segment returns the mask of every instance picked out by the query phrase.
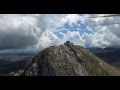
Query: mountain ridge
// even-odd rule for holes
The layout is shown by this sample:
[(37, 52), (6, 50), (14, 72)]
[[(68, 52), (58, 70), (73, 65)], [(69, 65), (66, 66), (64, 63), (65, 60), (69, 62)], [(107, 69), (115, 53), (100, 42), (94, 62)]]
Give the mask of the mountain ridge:
[(56, 46), (51, 46), (43, 50), (39, 53), (27, 64), (23, 74), (25, 76), (115, 76), (120, 75), (119, 69), (118, 71), (115, 67), (114, 67), (108, 64), (99, 58), (97, 57), (92, 53), (86, 49), (80, 46), (76, 45), (74, 45), (68, 41), (62, 45)]

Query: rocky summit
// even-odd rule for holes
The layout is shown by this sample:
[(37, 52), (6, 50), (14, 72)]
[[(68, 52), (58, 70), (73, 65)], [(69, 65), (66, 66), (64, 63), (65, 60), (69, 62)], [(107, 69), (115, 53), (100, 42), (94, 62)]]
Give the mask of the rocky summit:
[(43, 50), (35, 56), (34, 57), (26, 66), (23, 75), (26, 76), (116, 76), (120, 75), (119, 69), (118, 71), (115, 67), (114, 67), (108, 64), (99, 58), (97, 57), (92, 53), (86, 49), (80, 46), (74, 44), (68, 41), (62, 45), (58, 46), (51, 46)]

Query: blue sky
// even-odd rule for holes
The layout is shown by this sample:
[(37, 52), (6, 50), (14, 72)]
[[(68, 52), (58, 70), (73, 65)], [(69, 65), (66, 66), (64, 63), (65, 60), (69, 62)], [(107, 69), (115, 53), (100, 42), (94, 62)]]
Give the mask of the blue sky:
[[(82, 36), (85, 32), (89, 34), (93, 34), (94, 33), (87, 29), (88, 25), (86, 23), (84, 24), (80, 23), (82, 22), (77, 22), (77, 24), (68, 25), (70, 24), (66, 23), (63, 27), (57, 29), (59, 29), (64, 30), (61, 32), (66, 33), (68, 30), (73, 31), (79, 31)], [(90, 29), (95, 30), (93, 28)]]
[(32, 49), (41, 50), (52, 45), (58, 45), (62, 44), (66, 41), (69, 40), (73, 42), (75, 44), (80, 45), (86, 47), (98, 47), (103, 48), (111, 46), (120, 46), (120, 25), (113, 25), (91, 26), (92, 25), (97, 25), (107, 23), (117, 23), (120, 21), (120, 17), (115, 17), (97, 18), (91, 19), (87, 17), (93, 17), (91, 16), (97, 17), (101, 15), (99, 14), (93, 14), (95, 15), (89, 14), (81, 14), (83, 15), (77, 14), (1, 14), (0, 17), (0, 50), (21, 50), (25, 49), (24, 50)]

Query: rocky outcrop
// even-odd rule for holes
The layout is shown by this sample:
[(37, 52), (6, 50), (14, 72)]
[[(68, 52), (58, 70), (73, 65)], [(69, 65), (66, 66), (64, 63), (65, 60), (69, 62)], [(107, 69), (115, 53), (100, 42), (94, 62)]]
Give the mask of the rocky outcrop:
[(68, 43), (63, 45), (57, 46), (55, 46), (47, 48), (42, 51), (31, 60), (27, 65), (24, 71), (24, 75), (27, 76), (113, 76), (120, 75), (119, 71), (115, 68), (109, 65), (97, 57), (87, 50), (80, 46), (73, 45), (73, 44)]

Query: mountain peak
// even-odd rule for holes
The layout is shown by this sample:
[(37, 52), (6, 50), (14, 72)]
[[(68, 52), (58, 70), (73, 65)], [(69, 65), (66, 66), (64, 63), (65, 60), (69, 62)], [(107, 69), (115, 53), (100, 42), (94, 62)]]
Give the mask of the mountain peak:
[(27, 76), (101, 76), (106, 75), (104, 76), (111, 75), (119, 75), (119, 71), (115, 68), (109, 65), (94, 55), (86, 49), (80, 46), (74, 45), (69, 41), (65, 41), (67, 42), (62, 45), (56, 46), (52, 46), (45, 49), (39, 53), (35, 56), (34, 57), (31, 62), (28, 63), (24, 71), (24, 75)]

